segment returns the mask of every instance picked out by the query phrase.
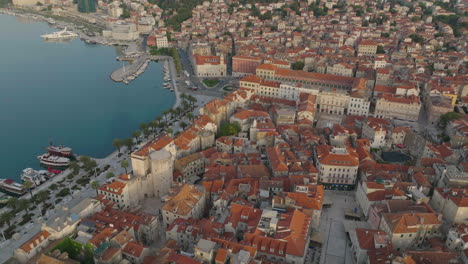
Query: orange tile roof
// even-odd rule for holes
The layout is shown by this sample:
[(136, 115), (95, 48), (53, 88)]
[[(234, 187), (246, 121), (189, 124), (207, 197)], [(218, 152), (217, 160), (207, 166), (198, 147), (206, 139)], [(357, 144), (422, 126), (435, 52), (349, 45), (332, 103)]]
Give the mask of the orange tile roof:
[(94, 235), (89, 241), (89, 243), (93, 244), (94, 246), (98, 247), (104, 242), (111, 238), (117, 231), (115, 228), (105, 228), (100, 232)]
[(439, 219), (437, 214), (431, 213), (385, 213), (381, 215), (388, 225), (390, 229), (394, 234), (403, 233), (414, 233), (418, 231), (420, 225), (424, 224), (425, 225), (440, 225), (443, 223)]
[(173, 198), (163, 205), (162, 210), (170, 212), (179, 215), (184, 216), (188, 215), (195, 206), (200, 200), (202, 198), (203, 192), (199, 191), (195, 186), (191, 185), (185, 184), (181, 189), (177, 195), (173, 197)]
[(203, 65), (207, 64), (214, 65), (220, 65), (221, 63), (221, 57), (219, 56), (203, 56), (196, 54), (194, 56), (196, 64), (199, 65)]
[(321, 164), (333, 166), (343, 166), (350, 167), (359, 166), (359, 159), (358, 155), (355, 150), (350, 147), (347, 148), (348, 154), (343, 154), (335, 153), (331, 152), (331, 147), (327, 145), (320, 145), (316, 147), (316, 149), (318, 158)]
[(159, 150), (170, 144), (173, 140), (171, 137), (166, 134), (163, 134), (158, 138), (149, 142), (141, 148), (134, 153), (135, 155), (142, 156), (147, 156), (151, 150)]
[(118, 248), (110, 247), (106, 249), (101, 257), (102, 261), (106, 262), (109, 261), (121, 251), (120, 248)]
[(141, 256), (143, 251), (144, 251), (145, 247), (141, 245), (134, 242), (130, 242), (124, 247), (123, 252), (129, 255), (134, 256), (138, 258)]
[(240, 79), (240, 82), (248, 82), (259, 83), (263, 80), (262, 78), (255, 75), (250, 75), (246, 76), (244, 78)]
[(28, 253), (34, 248), (44, 241), (45, 240), (50, 236), (50, 233), (47, 231), (41, 231), (29, 240), (23, 244), (20, 248), (25, 252)]
[(224, 263), (226, 262), (228, 255), (228, 251), (222, 248), (221, 248), (217, 250), (215, 261), (217, 262)]
[(116, 180), (114, 180), (114, 181), (108, 184), (105, 184), (99, 187), (98, 190), (105, 192), (121, 195), (126, 186), (126, 183)]

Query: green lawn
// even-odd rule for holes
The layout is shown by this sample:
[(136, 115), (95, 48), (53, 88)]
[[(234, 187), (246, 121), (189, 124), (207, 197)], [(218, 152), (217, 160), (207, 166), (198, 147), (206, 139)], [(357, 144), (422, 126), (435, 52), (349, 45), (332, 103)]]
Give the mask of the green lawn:
[(216, 79), (207, 79), (203, 80), (203, 83), (209, 87), (212, 87), (218, 84), (220, 81)]

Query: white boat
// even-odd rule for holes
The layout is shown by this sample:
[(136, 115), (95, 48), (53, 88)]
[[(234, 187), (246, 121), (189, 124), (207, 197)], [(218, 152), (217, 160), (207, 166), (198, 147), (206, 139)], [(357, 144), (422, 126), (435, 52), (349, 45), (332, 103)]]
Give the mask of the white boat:
[(73, 38), (78, 36), (77, 34), (72, 31), (68, 31), (66, 27), (65, 29), (62, 30), (57, 32), (54, 32), (50, 34), (41, 35), (42, 38), (47, 39), (58, 39)]
[(31, 168), (26, 168), (25, 170), (24, 168), (22, 175), (21, 173), (21, 178), (23, 181), (24, 182), (28, 181), (32, 182), (35, 186), (39, 186), (41, 184), (46, 181), (45, 176), (41, 175), (38, 171), (34, 170)]
[(19, 196), (23, 195), (26, 191), (23, 185), (15, 182), (11, 179), (0, 179), (0, 191), (1, 191), (9, 195), (15, 196)]
[(47, 166), (60, 167), (64, 167), (69, 165), (70, 163), (70, 159), (64, 157), (56, 156), (47, 153), (36, 157), (39, 159), (40, 163)]

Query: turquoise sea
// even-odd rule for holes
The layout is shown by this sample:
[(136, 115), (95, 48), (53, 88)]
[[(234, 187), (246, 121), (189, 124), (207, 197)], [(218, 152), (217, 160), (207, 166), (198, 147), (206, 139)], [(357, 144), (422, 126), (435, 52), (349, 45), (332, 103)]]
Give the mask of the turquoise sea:
[(148, 122), (175, 103), (175, 96), (171, 91), (162, 88), (163, 79), (162, 64), (152, 62), (144, 73), (128, 85), (113, 82), (109, 77), (109, 73), (123, 65), (114, 58), (119, 55), (115, 47), (87, 44), (77, 39), (67, 42), (44, 42), (39, 35), (56, 31), (43, 22), (25, 22), (12, 16), (0, 15), (0, 140), (0, 178), (11, 178), (19, 181), (22, 170), (27, 167), (40, 168), (36, 156), (43, 153), (50, 141), (72, 147), (75, 153), (100, 158), (107, 156), (114, 150), (112, 143), (113, 139), (131, 136), (132, 131), (137, 130), (141, 122)]

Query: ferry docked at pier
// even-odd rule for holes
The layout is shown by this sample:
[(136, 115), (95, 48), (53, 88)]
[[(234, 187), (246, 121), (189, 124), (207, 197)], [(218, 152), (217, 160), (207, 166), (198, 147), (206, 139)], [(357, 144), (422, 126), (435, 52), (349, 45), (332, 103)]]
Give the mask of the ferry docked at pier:
[(64, 157), (66, 157), (68, 158), (73, 156), (72, 148), (68, 147), (51, 145), (47, 147), (47, 152), (52, 155)]
[(26, 190), (23, 185), (15, 182), (14, 180), (10, 179), (0, 179), (0, 191), (7, 194), (11, 196), (19, 196), (23, 195), (26, 191)]
[(49, 153), (46, 153), (37, 157), (42, 165), (54, 167), (66, 167), (70, 165), (70, 159), (65, 157), (57, 156), (53, 155)]
[(50, 34), (41, 35), (42, 38), (47, 39), (66, 39), (73, 38), (78, 36), (75, 32), (67, 30), (67, 28), (57, 32), (54, 32)]

